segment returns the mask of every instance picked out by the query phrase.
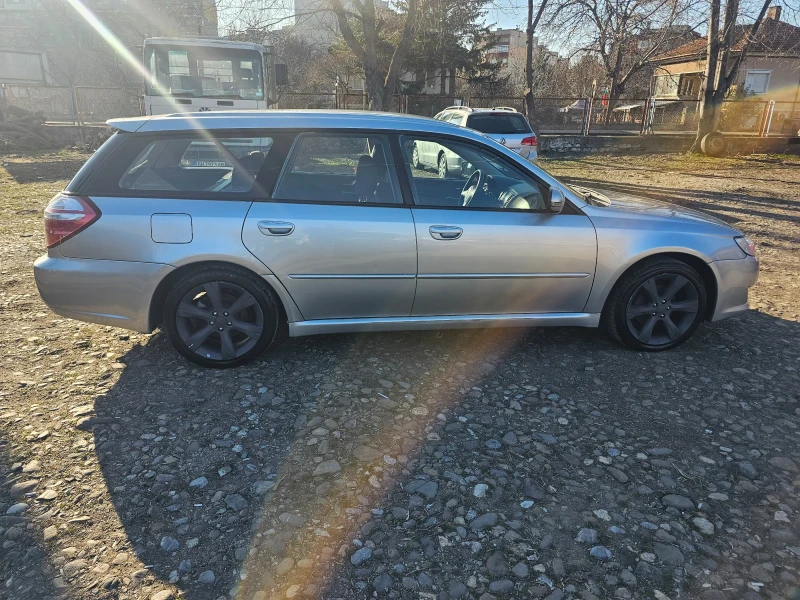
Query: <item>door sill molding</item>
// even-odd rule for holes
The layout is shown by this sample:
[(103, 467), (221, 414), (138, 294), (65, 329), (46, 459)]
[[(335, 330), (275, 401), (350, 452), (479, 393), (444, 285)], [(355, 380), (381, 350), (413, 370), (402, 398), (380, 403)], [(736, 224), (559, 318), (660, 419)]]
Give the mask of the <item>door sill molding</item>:
[(535, 314), (469, 315), (442, 316), (392, 317), (336, 319), (313, 320), (289, 323), (289, 336), (294, 337), (321, 334), (359, 332), (377, 332), (423, 330), (474, 328), (507, 327), (567, 326), (580, 327), (598, 327), (600, 319), (600, 313), (541, 313)]

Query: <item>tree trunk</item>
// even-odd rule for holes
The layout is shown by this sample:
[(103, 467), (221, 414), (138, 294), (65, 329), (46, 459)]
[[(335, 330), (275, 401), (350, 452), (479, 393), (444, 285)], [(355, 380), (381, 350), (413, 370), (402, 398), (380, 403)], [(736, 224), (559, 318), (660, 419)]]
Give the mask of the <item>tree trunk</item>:
[(722, 101), (737, 78), (739, 69), (746, 56), (750, 46), (758, 31), (764, 19), (771, 0), (764, 0), (760, 13), (750, 28), (748, 32), (741, 50), (733, 61), (733, 64), (729, 71), (726, 64), (724, 70), (720, 64), (719, 68), (721, 76), (715, 90), (715, 95), (719, 96), (719, 101)]
[(719, 30), (720, 0), (711, 0), (709, 24), (708, 28), (706, 65), (704, 77), (703, 94), (697, 135), (691, 151), (699, 152), (700, 143), (703, 137), (713, 131), (716, 117), (716, 108), (714, 100), (715, 85), (719, 50)]
[[(444, 42), (442, 44), (440, 62), (440, 95), (446, 95), (447, 70), (446, 49)], [(446, 20), (447, 8), (444, 2), (441, 2), (441, 21), (440, 30), (443, 41), (444, 37), (444, 34), (446, 26)]]
[(714, 82), (715, 97), (718, 93), (727, 71), (727, 65), (730, 54), (730, 50), (735, 40), (736, 21), (738, 13), (738, 0), (726, 0), (720, 40), (719, 56)]
[(607, 125), (611, 120), (612, 111), (617, 101), (623, 90), (622, 84), (620, 81), (620, 74), (622, 66), (623, 52), (622, 42), (617, 42), (615, 62), (613, 69), (608, 75), (610, 83), (607, 99), (603, 114), (603, 123)]
[(609, 124), (612, 120), (613, 111), (621, 94), (623, 93), (623, 88), (618, 82), (618, 75), (615, 73), (611, 80), (608, 96), (606, 99), (606, 104), (604, 108), (604, 124)]
[[(369, 110), (376, 111), (385, 111), (389, 109), (389, 103), (386, 99), (387, 94), (384, 85), (384, 81), (380, 72), (377, 70), (365, 73), (365, 89), (367, 93), (369, 102)], [(391, 99), (391, 94), (388, 98)]]
[(536, 114), (533, 87), (533, 39), (535, 31), (546, 7), (548, 0), (542, 0), (535, 17), (533, 15), (533, 0), (528, 0), (528, 9), (526, 33), (526, 63), (525, 67), (526, 87), (524, 99), (526, 115), (533, 131), (538, 138), (540, 130)]

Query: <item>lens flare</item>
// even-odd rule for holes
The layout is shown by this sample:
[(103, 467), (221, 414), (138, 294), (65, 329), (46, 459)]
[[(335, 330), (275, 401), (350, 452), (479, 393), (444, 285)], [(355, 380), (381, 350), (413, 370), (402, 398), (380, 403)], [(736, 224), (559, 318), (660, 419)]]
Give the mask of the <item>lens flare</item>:
[[(488, 347), (500, 361), (504, 354), (513, 351), (527, 333), (520, 330), (485, 330), (467, 332), (430, 334), (444, 341), (439, 347), (420, 356), (418, 377), (409, 381), (409, 388), (332, 390), (317, 397), (317, 403), (330, 414), (330, 405), (341, 402), (355, 404), (359, 422), (339, 425), (343, 431), (341, 438), (332, 442), (338, 449), (325, 452), (326, 463), (329, 455), (338, 457), (336, 464), (298, 464), (293, 458), (307, 454), (302, 448), (310, 443), (309, 436), (322, 440), (306, 427), (287, 451), (282, 467), (255, 523), (247, 557), (242, 566), (239, 585), (233, 592), (236, 600), (263, 600), (319, 597), (336, 582), (342, 570), (341, 562), (349, 560), (359, 547), (353, 540), (368, 537), (361, 529), (372, 519), (372, 511), (384, 506), (389, 511), (394, 493), (416, 480), (406, 481), (415, 470), (414, 460), (426, 444), (438, 442), (441, 418), (463, 402), (473, 388), (490, 375), (485, 363)], [(369, 336), (358, 336), (349, 350), (342, 349), (342, 356), (371, 355)], [(381, 404), (385, 418), (375, 429), (370, 419), (375, 404)], [(416, 489), (413, 494), (427, 506), (434, 502), (424, 489)], [(441, 477), (430, 477), (429, 485), (443, 486)]]

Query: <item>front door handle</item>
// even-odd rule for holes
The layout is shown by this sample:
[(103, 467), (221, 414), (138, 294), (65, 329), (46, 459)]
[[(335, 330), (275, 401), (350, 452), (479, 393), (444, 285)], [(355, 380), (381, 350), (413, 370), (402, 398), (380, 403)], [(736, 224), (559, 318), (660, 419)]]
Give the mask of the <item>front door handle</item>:
[(262, 234), (272, 236), (288, 236), (294, 231), (295, 227), (293, 223), (282, 221), (263, 220), (258, 222), (258, 227)]
[(428, 227), (430, 234), (434, 239), (441, 240), (454, 240), (460, 238), (463, 232), (462, 228), (455, 226), (436, 225)]

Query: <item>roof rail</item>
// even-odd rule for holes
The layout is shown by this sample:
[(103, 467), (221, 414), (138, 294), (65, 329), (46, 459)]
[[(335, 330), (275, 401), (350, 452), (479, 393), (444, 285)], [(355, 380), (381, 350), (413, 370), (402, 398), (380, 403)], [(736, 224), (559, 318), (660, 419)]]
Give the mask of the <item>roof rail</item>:
[(454, 105), (452, 106), (446, 107), (442, 112), (445, 110), (467, 110), (471, 111), (473, 110), (471, 107), (462, 105)]
[(513, 112), (518, 112), (515, 108), (507, 106), (497, 106), (493, 107), (493, 110), (497, 110)]

